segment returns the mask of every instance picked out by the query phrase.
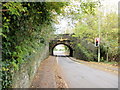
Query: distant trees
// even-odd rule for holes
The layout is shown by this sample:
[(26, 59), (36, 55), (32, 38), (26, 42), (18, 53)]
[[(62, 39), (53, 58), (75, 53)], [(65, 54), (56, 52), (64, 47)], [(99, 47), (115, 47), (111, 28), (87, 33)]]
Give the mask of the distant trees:
[[(99, 31), (98, 33), (98, 29), (99, 23), (100, 25), (100, 36), (101, 36), (100, 40), (101, 54), (101, 58), (103, 58), (103, 61), (118, 61), (118, 33), (118, 16), (116, 12), (111, 12), (104, 14), (104, 12), (100, 11), (99, 12), (97, 7), (94, 7), (94, 11), (93, 9), (92, 12), (88, 13), (86, 12), (90, 10), (88, 9), (87, 11), (87, 8), (83, 8), (83, 5), (82, 8), (81, 9), (85, 10), (80, 14), (79, 14), (80, 16), (79, 21), (80, 22), (76, 23), (76, 27), (73, 29), (75, 34), (74, 37), (83, 38), (89, 42), (94, 44), (95, 42), (95, 38), (98, 37)], [(89, 9), (91, 5), (89, 3), (87, 7), (89, 7)], [(104, 51), (105, 55), (102, 54)], [(75, 15), (76, 17), (76, 14), (72, 14)], [(82, 4), (84, 5), (86, 4)], [(93, 5), (95, 5), (94, 3)], [(99, 22), (100, 20), (100, 23)]]

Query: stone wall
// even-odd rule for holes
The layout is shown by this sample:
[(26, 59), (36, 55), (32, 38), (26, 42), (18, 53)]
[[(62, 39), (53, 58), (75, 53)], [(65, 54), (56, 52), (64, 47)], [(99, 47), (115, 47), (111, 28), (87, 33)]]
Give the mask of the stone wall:
[(41, 49), (35, 56), (30, 58), (29, 62), (25, 63), (21, 65), (19, 70), (15, 72), (14, 71), (12, 82), (12, 87), (15, 88), (29, 88), (35, 74), (39, 65), (40, 65), (40, 62), (45, 59), (49, 56), (49, 45), (45, 45), (47, 46), (41, 47)]

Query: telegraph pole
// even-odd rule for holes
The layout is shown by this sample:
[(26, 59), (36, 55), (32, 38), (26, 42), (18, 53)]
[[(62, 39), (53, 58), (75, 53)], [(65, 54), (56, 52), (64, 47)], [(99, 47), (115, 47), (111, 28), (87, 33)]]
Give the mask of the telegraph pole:
[[(99, 12), (98, 23), (98, 27), (99, 39), (98, 52), (98, 62), (100, 62), (100, 33), (101, 26), (101, 22), (100, 18), (101, 20), (100, 16), (100, 12)], [(102, 11), (101, 10), (101, 4), (99, 7), (99, 11)]]

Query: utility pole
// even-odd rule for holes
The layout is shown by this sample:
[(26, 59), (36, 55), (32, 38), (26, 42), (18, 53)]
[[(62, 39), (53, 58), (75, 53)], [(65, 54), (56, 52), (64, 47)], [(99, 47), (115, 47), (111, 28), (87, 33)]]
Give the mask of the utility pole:
[[(100, 35), (101, 23), (100, 12), (99, 12), (98, 23), (98, 28), (99, 38), (100, 40)], [(100, 62), (100, 42), (99, 40), (98, 52), (98, 62)], [(101, 4), (99, 7), (99, 11), (102, 11), (101, 10)]]

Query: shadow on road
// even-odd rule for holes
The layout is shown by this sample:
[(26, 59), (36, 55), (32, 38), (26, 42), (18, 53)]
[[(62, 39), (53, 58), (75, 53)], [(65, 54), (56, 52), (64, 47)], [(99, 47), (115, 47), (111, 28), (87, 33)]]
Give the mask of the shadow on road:
[(71, 57), (68, 55), (54, 55), (52, 56), (59, 57)]

